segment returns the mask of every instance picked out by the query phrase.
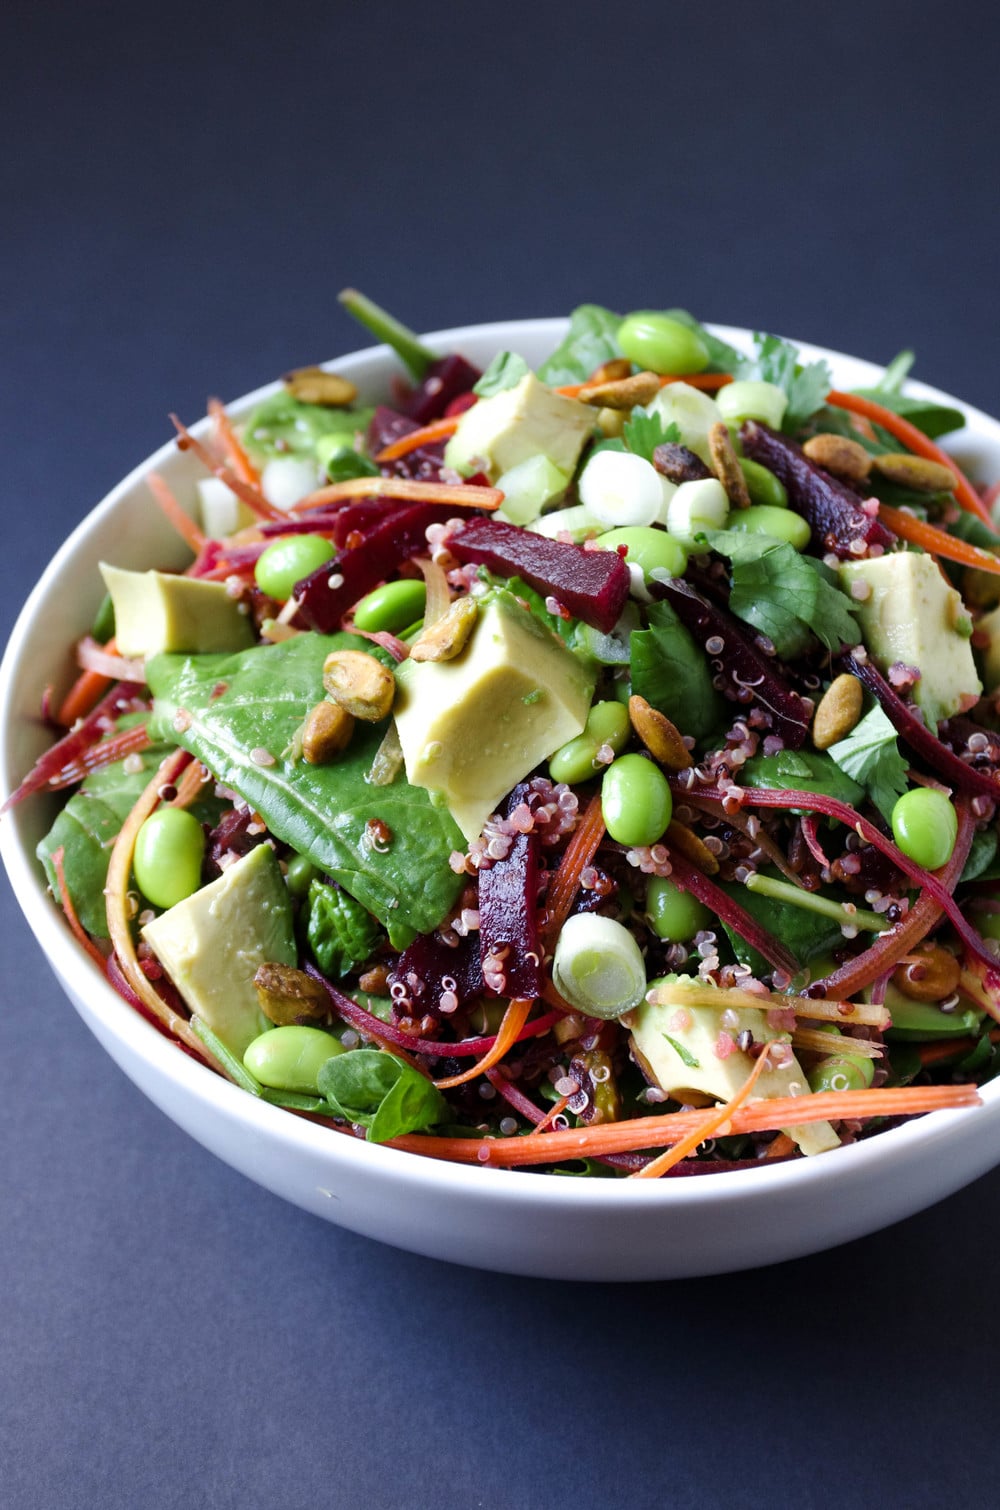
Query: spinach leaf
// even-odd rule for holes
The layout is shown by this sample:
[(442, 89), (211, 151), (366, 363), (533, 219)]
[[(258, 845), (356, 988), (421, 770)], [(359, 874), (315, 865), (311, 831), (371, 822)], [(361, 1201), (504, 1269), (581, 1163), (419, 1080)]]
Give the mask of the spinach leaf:
[(701, 739), (718, 729), (725, 716), (722, 700), (712, 685), (711, 669), (704, 653), (668, 603), (654, 603), (645, 611), (649, 629), (632, 632), (630, 639), (632, 690), (675, 721), (696, 739)]
[(442, 1094), (418, 1071), (388, 1051), (369, 1049), (356, 1049), (330, 1059), (321, 1067), (318, 1077), (319, 1088), (335, 1112), (349, 1121), (367, 1127), (369, 1141), (380, 1143), (405, 1133), (422, 1130), (448, 1116), (448, 1106)]
[(742, 768), (746, 785), (779, 790), (801, 790), (829, 796), (853, 807), (864, 795), (864, 787), (847, 775), (825, 752), (784, 750), (772, 755), (756, 755), (747, 760)]
[(263, 457), (295, 455), (310, 456), (315, 452), (316, 443), (325, 435), (343, 433), (346, 442), (357, 432), (366, 430), (374, 412), (372, 408), (353, 410), (303, 403), (284, 390), (264, 401), (253, 411), (243, 433), (244, 444), (252, 454)]
[[(840, 927), (836, 921), (800, 907), (755, 893), (734, 882), (722, 884), (722, 889), (758, 923), (786, 945), (799, 964), (804, 966), (809, 960), (843, 943)], [(722, 924), (739, 963), (749, 965), (756, 976), (768, 973), (772, 968), (765, 959), (732, 928)]]
[(636, 407), (632, 412), (631, 418), (624, 424), (623, 433), (624, 441), (629, 451), (651, 462), (656, 447), (663, 444), (680, 442), (680, 431), (675, 422), (665, 424), (660, 414), (649, 415), (641, 408)]
[(965, 426), (965, 416), (960, 410), (931, 400), (903, 395), (902, 388), (914, 360), (914, 352), (906, 350), (899, 353), (888, 366), (879, 382), (872, 388), (862, 388), (854, 390), (860, 396), (870, 398), (910, 421), (932, 439)]
[(795, 551), (793, 547), (770, 536), (729, 531), (706, 531), (706, 537), (714, 550), (728, 558), (732, 567), (732, 589), (729, 606), (733, 613), (771, 640), (779, 657), (790, 660), (812, 646), (814, 635), (828, 651), (859, 643), (861, 637), (856, 624), (852, 600), (830, 583), (820, 563)]
[(489, 397), (516, 386), (530, 371), (528, 364), (520, 355), (507, 351), (500, 351), (493, 359), (473, 388), (473, 392), (480, 397)]
[(998, 837), (995, 827), (974, 833), (970, 852), (960, 878), (959, 884), (983, 878), (991, 879), (991, 869), (995, 871), (995, 862), (998, 845)]
[(306, 940), (321, 971), (325, 976), (342, 977), (369, 958), (380, 938), (380, 930), (369, 912), (347, 892), (315, 880), (310, 885), (304, 909), (304, 923)]
[(833, 744), (826, 753), (845, 774), (863, 786), (870, 800), (888, 822), (896, 801), (908, 788), (907, 765), (899, 751), (895, 729), (880, 706), (875, 705), (845, 738)]
[[(416, 934), (433, 930), (455, 902), (462, 884), (447, 862), (451, 850), (465, 848), (461, 833), (445, 806), (434, 805), (425, 789), (410, 786), (402, 774), (388, 786), (371, 787), (366, 778), (387, 725), (358, 723), (350, 746), (334, 763), (313, 766), (295, 757), (295, 738), (309, 710), (323, 697), (322, 664), (332, 650), (348, 648), (374, 652), (370, 643), (350, 634), (323, 635), (305, 633), (276, 645), (255, 646), (235, 655), (160, 655), (147, 662), (147, 680), (155, 695), (154, 720), (261, 814), (270, 831), (340, 884), (387, 928), (394, 947), (404, 948)], [(368, 821), (380, 818), (392, 835), (388, 848), (374, 847)], [(274, 764), (259, 764), (250, 755), (265, 751)]]
[(570, 316), (569, 330), (561, 343), (537, 371), (539, 379), (552, 387), (585, 381), (599, 366), (622, 355), (617, 339), (617, 332), (621, 322), (621, 316), (603, 307), (592, 304), (584, 304), (575, 309)]

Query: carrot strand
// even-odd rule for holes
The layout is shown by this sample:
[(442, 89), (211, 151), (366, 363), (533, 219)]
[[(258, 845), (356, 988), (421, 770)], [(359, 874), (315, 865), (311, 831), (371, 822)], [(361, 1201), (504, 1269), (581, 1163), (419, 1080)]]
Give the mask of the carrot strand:
[(103, 971), (105, 967), (104, 957), (95, 942), (87, 933), (80, 921), (65, 878), (64, 863), (65, 853), (64, 846), (60, 846), (51, 853), (51, 860), (56, 876), (59, 900), (72, 932), (80, 944)]
[(758, 1057), (744, 1083), (728, 1102), (707, 1114), (699, 1125), (678, 1141), (674, 1146), (628, 1177), (634, 1179), (647, 1179), (660, 1177), (726, 1124), (734, 1112), (746, 1101), (761, 1075), (768, 1061), (769, 1053), (766, 1048)]
[(433, 1082), (439, 1090), (453, 1088), (481, 1075), (498, 1063), (514, 1043), (525, 1024), (529, 1013), (534, 1003), (532, 999), (514, 999), (509, 1002), (492, 1047), (472, 1067), (458, 1075)]
[(147, 484), (161, 510), (174, 528), (196, 555), (200, 554), (206, 543), (206, 537), (194, 521), (183, 508), (163, 478), (155, 472), (150, 472), (146, 478)]
[(374, 458), (375, 462), (380, 465), (399, 459), (424, 446), (433, 445), (452, 436), (458, 428), (460, 416), (452, 416), (439, 419), (400, 437), (383, 448)]
[(579, 888), (582, 871), (591, 863), (606, 832), (600, 795), (596, 794), (591, 800), (567, 846), (560, 864), (550, 884), (546, 902), (546, 917), (542, 938), (550, 950), (568, 916)]
[(171, 414), (170, 419), (178, 433), (177, 445), (180, 450), (191, 450), (211, 473), (222, 480), (260, 519), (277, 520), (287, 518), (286, 513), (272, 505), (257, 488), (243, 481), (234, 468), (218, 461), (211, 451), (191, 433), (175, 414)]
[(922, 548), (933, 555), (980, 570), (1000, 575), (1000, 557), (951, 535), (905, 511), (880, 503), (879, 518), (890, 529), (901, 538)]
[(210, 398), (207, 406), (209, 415), (215, 420), (217, 437), (235, 471), (242, 481), (254, 487), (259, 487), (261, 478), (259, 471), (250, 458), (236, 434), (231, 421), (222, 402), (216, 398)]
[[(56, 714), (56, 721), (68, 728), (91, 712), (105, 692), (112, 686), (114, 680), (101, 672), (84, 670), (76, 679), (66, 695)], [(113, 647), (114, 641), (109, 641), (106, 649)]]
[(496, 488), (470, 484), (449, 484), (390, 477), (368, 477), (351, 479), (322, 487), (296, 503), (289, 512), (299, 514), (331, 504), (351, 501), (355, 499), (394, 500), (435, 503), (491, 511), (500, 507), (504, 497), (502, 491)]

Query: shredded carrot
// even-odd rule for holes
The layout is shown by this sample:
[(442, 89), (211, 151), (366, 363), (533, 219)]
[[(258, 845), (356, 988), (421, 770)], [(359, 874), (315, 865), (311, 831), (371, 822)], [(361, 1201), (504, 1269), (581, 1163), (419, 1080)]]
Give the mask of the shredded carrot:
[(530, 999), (512, 999), (508, 1005), (492, 1046), (471, 1068), (458, 1075), (433, 1082), (439, 1090), (453, 1088), (479, 1076), (501, 1060), (516, 1040), (526, 1022), (534, 1001)]
[(193, 760), (186, 768), (177, 784), (176, 794), (169, 805), (180, 808), (188, 808), (202, 793), (207, 783), (211, 778), (205, 767), (198, 760)]
[(728, 1122), (734, 1111), (747, 1100), (768, 1062), (769, 1054), (766, 1048), (758, 1057), (744, 1083), (728, 1102), (705, 1115), (701, 1123), (668, 1150), (628, 1177), (634, 1179), (644, 1179), (658, 1178), (692, 1152), (703, 1142)]
[(51, 853), (51, 860), (56, 876), (59, 900), (72, 932), (80, 944), (103, 971), (105, 964), (104, 957), (96, 944), (83, 927), (80, 921), (67, 885), (64, 868), (65, 849), (62, 845)]
[(558, 1116), (564, 1111), (568, 1104), (570, 1097), (562, 1096), (550, 1108), (546, 1114), (534, 1129), (535, 1133), (541, 1133), (547, 1130)]
[(354, 499), (392, 500), (433, 503), (491, 511), (500, 507), (504, 497), (500, 489), (470, 484), (448, 484), (389, 477), (354, 478), (322, 487), (296, 503), (289, 512), (297, 514), (330, 504), (350, 501)]
[(375, 462), (380, 465), (399, 459), (426, 445), (432, 445), (450, 437), (456, 432), (461, 416), (452, 416), (436, 420), (399, 438), (383, 448), (374, 458)]
[(193, 436), (174, 413), (169, 416), (178, 434), (177, 446), (181, 450), (191, 450), (211, 473), (222, 480), (258, 517), (271, 520), (285, 519), (286, 513), (269, 502), (258, 488), (243, 481), (234, 468), (218, 461), (209, 449)]
[(246, 483), (254, 487), (259, 487), (261, 478), (259, 471), (250, 458), (235, 432), (224, 406), (218, 398), (210, 398), (207, 406), (209, 415), (215, 420), (217, 437), (238, 476)]
[[(92, 711), (100, 699), (112, 684), (113, 679), (100, 672), (85, 670), (76, 679), (63, 700), (56, 714), (56, 721), (68, 728)], [(112, 639), (105, 648), (109, 649), (113, 648), (114, 642)]]
[(654, 988), (647, 1000), (656, 1003), (682, 1004), (680, 999), (692, 1005), (716, 1008), (721, 1011), (727, 1008), (789, 1009), (805, 1019), (865, 1025), (883, 1030), (890, 1026), (890, 1015), (885, 1007), (773, 992), (751, 992), (737, 987), (725, 988), (692, 979), (673, 982), (669, 987)]
[(155, 472), (150, 472), (146, 478), (147, 484), (162, 511), (176, 531), (185, 541), (196, 555), (200, 554), (206, 543), (206, 537), (194, 521), (183, 508), (163, 478)]
[[(493, 1138), (474, 1139), (412, 1134), (392, 1140), (391, 1146), (452, 1161), (499, 1167), (552, 1163), (670, 1145), (695, 1130), (704, 1138), (704, 1111), (671, 1113), (574, 1129), (530, 1133), (515, 1139)], [(822, 1092), (805, 1096), (761, 1099), (736, 1110), (731, 1118), (733, 1134), (779, 1130), (784, 1126), (820, 1121), (918, 1115), (929, 1111), (966, 1109), (982, 1104), (975, 1085), (945, 1085)]]
[[(707, 392), (715, 391), (733, 382), (732, 374), (703, 372), (685, 375), (658, 375), (659, 384), (661, 388), (671, 384), (680, 382)], [(575, 398), (583, 391), (594, 386), (599, 379), (593, 375), (586, 382), (556, 387), (553, 391), (561, 396)]]
[(787, 1157), (795, 1152), (796, 1146), (793, 1139), (786, 1133), (780, 1131), (768, 1146), (764, 1156), (764, 1160), (770, 1160)]
[(791, 1035), (793, 1048), (826, 1056), (843, 1053), (859, 1058), (879, 1059), (883, 1058), (883, 1050), (878, 1044), (868, 1040), (849, 1037), (836, 1037), (820, 1029), (796, 1028)]
[(550, 883), (545, 905), (546, 918), (543, 933), (543, 941), (550, 950), (568, 916), (579, 888), (582, 871), (591, 863), (606, 832), (600, 795), (595, 793), (568, 844), (558, 868)]
[(918, 545), (935, 556), (994, 574), (1000, 574), (1000, 557), (949, 534), (903, 510), (880, 504), (878, 517), (889, 529), (910, 543)]
[(873, 400), (854, 394), (832, 390), (827, 396), (827, 403), (867, 418), (889, 432), (911, 452), (947, 467), (956, 479), (955, 492), (956, 499), (964, 509), (976, 515), (987, 525), (992, 525), (989, 512), (953, 458), (908, 420)]

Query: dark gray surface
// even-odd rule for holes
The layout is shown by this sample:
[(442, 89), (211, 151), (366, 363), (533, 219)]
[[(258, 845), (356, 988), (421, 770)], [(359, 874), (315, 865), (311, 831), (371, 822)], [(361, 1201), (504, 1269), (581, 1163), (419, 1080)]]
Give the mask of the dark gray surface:
[[(3, 619), (6, 627), (57, 542), (111, 484), (165, 438), (168, 409), (194, 417), (211, 391), (230, 398), (287, 368), (361, 344), (333, 299), (340, 285), (356, 282), (421, 329), (488, 318), (559, 313), (588, 297), (626, 308), (683, 302), (706, 318), (774, 329), (883, 360), (911, 342), (927, 379), (995, 412), (1000, 220), (995, 175), (997, 19), (977, 5), (706, 8), (642, 5), (408, 7), (363, 5), (8, 6), (3, 19), (3, 302), (0, 348), (5, 393)], [(384, 1249), (299, 1213), (230, 1172), (180, 1134), (129, 1085), (74, 1018), (5, 890), (0, 979), (0, 1274), (0, 1500), (13, 1507), (335, 1505), (339, 1507), (732, 1506), (940, 1506), (992, 1501), (998, 1457), (989, 1406), (1000, 1335), (991, 1268), (1000, 1237), (1000, 1173), (897, 1228), (824, 1256), (747, 1276), (640, 1287), (566, 1286), (476, 1274)]]

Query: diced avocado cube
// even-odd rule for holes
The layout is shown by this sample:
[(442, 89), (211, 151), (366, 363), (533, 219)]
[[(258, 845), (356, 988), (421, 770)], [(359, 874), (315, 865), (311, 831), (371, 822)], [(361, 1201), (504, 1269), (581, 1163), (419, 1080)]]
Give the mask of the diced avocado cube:
[(991, 694), (1000, 687), (1000, 606), (981, 617), (976, 623), (977, 638), (989, 638), (981, 657), (981, 661), (986, 693)]
[(932, 733), (940, 720), (952, 716), (981, 695), (982, 685), (977, 673), (968, 633), (962, 634), (958, 627), (965, 614), (960, 594), (952, 587), (930, 555), (906, 551), (843, 564), (838, 568), (842, 589), (851, 596), (852, 585), (863, 581), (871, 590), (865, 599), (854, 598), (859, 626), (868, 652), (883, 672), (897, 661), (920, 670), (912, 695)]
[(542, 454), (563, 474), (572, 474), (584, 445), (594, 431), (597, 416), (591, 407), (552, 392), (530, 372), (514, 386), (478, 402), (462, 414), (457, 430), (448, 443), (445, 453), (446, 465), (461, 471), (484, 465), (492, 480), (531, 457)]
[(397, 669), (396, 721), (410, 783), (440, 794), (467, 839), (474, 839), (501, 799), (541, 761), (584, 728), (594, 689), (593, 672), (509, 593), (499, 592), (483, 606), (473, 633), (461, 656), (445, 661), (403, 662)]
[[(674, 998), (660, 1003), (643, 1002), (630, 1016), (633, 1051), (659, 1087), (675, 1099), (694, 1104), (729, 1101), (744, 1084), (754, 1064), (747, 1053), (734, 1049), (721, 1059), (716, 1052), (719, 1041), (721, 1012), (714, 1008), (687, 1004), (682, 985)], [(811, 1094), (805, 1072), (793, 1056), (787, 1065), (764, 1070), (754, 1089), (753, 1100)], [(840, 1140), (828, 1122), (813, 1122), (782, 1129), (796, 1142), (804, 1154), (811, 1155), (839, 1146)], [(755, 1008), (732, 1008), (726, 1031), (733, 1040), (748, 1029), (756, 1042), (771, 1041), (780, 1035), (768, 1025), (765, 1011)], [(666, 989), (668, 981), (650, 983)]]
[(193, 1014), (203, 1019), (234, 1055), (241, 1059), (248, 1044), (270, 1025), (259, 1007), (253, 979), (259, 965), (270, 962), (294, 966), (297, 960), (291, 901), (274, 852), (266, 842), (253, 848), (216, 879), (147, 923), (141, 931)]
[(249, 619), (229, 595), (224, 584), (156, 571), (135, 572), (100, 563), (100, 569), (114, 605), (117, 649), (122, 655), (148, 657), (163, 652), (206, 653), (239, 651), (254, 643), (253, 629)]

